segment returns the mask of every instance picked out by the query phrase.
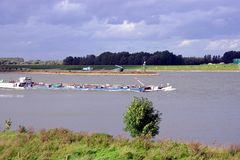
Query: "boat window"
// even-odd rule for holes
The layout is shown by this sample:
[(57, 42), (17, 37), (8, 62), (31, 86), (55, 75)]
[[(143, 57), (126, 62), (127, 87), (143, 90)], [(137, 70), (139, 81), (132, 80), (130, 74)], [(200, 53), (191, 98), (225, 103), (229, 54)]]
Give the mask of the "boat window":
[(145, 90), (151, 90), (151, 87), (145, 87)]
[(23, 87), (27, 84), (25, 83), (21, 83), (20, 82), (19, 87)]

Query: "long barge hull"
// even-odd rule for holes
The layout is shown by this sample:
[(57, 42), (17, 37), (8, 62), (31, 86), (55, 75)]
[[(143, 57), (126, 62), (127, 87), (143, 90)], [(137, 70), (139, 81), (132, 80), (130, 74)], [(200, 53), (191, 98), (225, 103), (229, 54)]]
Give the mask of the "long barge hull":
[(31, 87), (26, 87), (26, 89), (36, 89), (51, 90), (72, 90), (87, 91), (124, 91), (139, 92), (145, 92), (145, 91), (144, 87), (134, 88), (90, 88), (74, 87), (70, 87), (66, 86), (60, 87), (54, 87), (38, 86), (35, 86)]
[(41, 83), (32, 82), (31, 78), (27, 77), (20, 77), (18, 81), (5, 82), (4, 80), (0, 81), (0, 88), (17, 89), (39, 89), (58, 90), (70, 90), (89, 91), (122, 91), (141, 92), (149, 92), (162, 90), (163, 91), (171, 91), (176, 89), (174, 88), (168, 84), (165, 87), (161, 86), (157, 86), (151, 85), (145, 86), (142, 82), (141, 85), (114, 85), (104, 84), (106, 85), (98, 84), (81, 84), (83, 85), (77, 84), (66, 84), (58, 83), (48, 84), (40, 82)]

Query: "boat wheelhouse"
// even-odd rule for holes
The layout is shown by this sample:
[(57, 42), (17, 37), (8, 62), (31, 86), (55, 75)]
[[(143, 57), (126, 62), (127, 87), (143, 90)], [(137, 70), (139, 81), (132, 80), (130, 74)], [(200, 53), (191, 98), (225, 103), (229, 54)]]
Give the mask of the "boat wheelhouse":
[(0, 81), (0, 88), (13, 89), (24, 89), (28, 87), (32, 87), (32, 83), (33, 85), (31, 78), (29, 77), (21, 77), (16, 81), (11, 81), (7, 82), (3, 80)]

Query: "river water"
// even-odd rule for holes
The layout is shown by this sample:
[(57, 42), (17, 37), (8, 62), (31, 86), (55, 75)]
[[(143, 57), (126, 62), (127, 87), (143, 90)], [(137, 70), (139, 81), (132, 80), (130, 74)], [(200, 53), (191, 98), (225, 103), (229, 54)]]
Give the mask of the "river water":
[(134, 96), (147, 98), (152, 101), (155, 108), (163, 113), (160, 125), (160, 135), (156, 138), (165, 138), (186, 141), (198, 141), (202, 143), (219, 145), (240, 144), (240, 72), (228, 73), (186, 72), (163, 72), (156, 76), (110, 76), (64, 75), (48, 75), (32, 74), (26, 75), (18, 73), (0, 73), (0, 79), (14, 80), (22, 76), (31, 76), (34, 81), (41, 82), (46, 82), (50, 83), (54, 82), (73, 83), (130, 84), (137, 84), (135, 77), (142, 80), (146, 84), (152, 84), (156, 85), (169, 83), (176, 87), (177, 91), (165, 92), (138, 93), (130, 92), (114, 92), (94, 91), (32, 90), (25, 90), (21, 91), (13, 90), (0, 89), (0, 128), (4, 129), (4, 120), (10, 118), (13, 122), (13, 128), (17, 129), (19, 124), (36, 129), (63, 127), (76, 131), (93, 132), (102, 132), (117, 135), (129, 136), (124, 130), (123, 115)]

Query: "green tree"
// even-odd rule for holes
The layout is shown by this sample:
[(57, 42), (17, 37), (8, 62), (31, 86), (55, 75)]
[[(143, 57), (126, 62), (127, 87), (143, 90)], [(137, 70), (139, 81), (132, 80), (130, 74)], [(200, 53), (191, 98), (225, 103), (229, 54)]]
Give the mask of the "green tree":
[(66, 65), (73, 65), (74, 58), (71, 56), (66, 57), (63, 61), (63, 64)]
[(222, 58), (223, 62), (226, 63), (232, 63), (233, 61), (233, 59), (238, 58), (240, 58), (240, 51), (227, 51), (229, 52), (225, 52)]
[(146, 98), (141, 98), (135, 97), (129, 106), (129, 107), (127, 111), (124, 115), (124, 118), (125, 130), (129, 132), (132, 137), (143, 136), (149, 135), (153, 137), (159, 133), (159, 124), (161, 120), (160, 115), (161, 117), (162, 113), (160, 113), (156, 110), (153, 107), (153, 105), (151, 101), (150, 101)]

